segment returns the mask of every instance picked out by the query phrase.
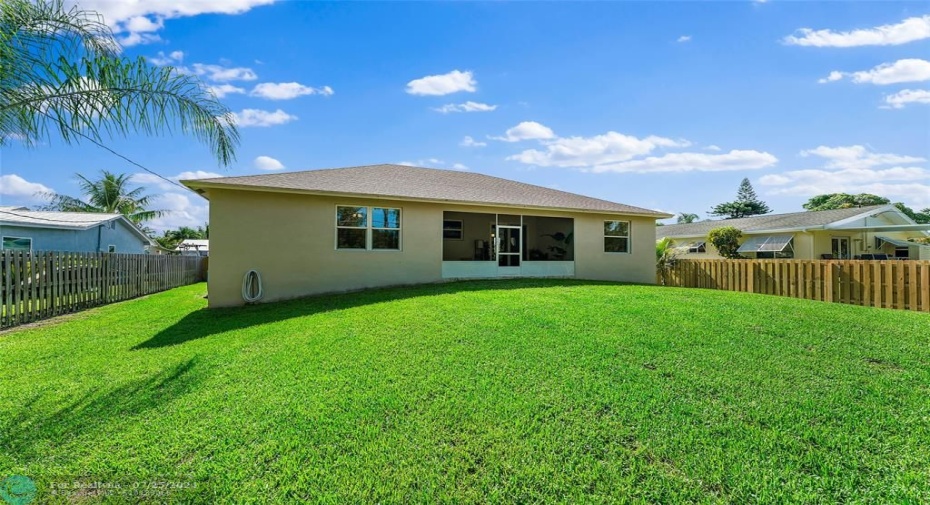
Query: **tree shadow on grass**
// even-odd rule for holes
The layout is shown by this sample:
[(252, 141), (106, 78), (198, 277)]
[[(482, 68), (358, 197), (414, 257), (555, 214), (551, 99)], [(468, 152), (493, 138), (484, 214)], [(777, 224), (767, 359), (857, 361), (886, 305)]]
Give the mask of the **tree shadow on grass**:
[(167, 347), (222, 333), (299, 317), (403, 299), (442, 295), (462, 292), (543, 288), (562, 286), (569, 287), (588, 285), (619, 285), (619, 283), (568, 279), (504, 279), (498, 280), (463, 281), (365, 290), (347, 293), (314, 296), (278, 302), (241, 307), (218, 309), (203, 309), (190, 313), (174, 324), (134, 347), (133, 350)]
[(24, 458), (35, 458), (43, 456), (44, 451), (37, 449), (47, 445), (58, 446), (66, 443), (86, 431), (105, 430), (107, 423), (124, 421), (157, 408), (190, 391), (200, 382), (201, 374), (195, 370), (198, 358), (194, 357), (175, 366), (167, 368), (147, 377), (131, 381), (108, 392), (101, 394), (99, 390), (91, 390), (66, 406), (50, 414), (37, 413), (35, 407), (42, 395), (37, 395), (20, 407), (18, 413), (0, 426), (0, 450)]

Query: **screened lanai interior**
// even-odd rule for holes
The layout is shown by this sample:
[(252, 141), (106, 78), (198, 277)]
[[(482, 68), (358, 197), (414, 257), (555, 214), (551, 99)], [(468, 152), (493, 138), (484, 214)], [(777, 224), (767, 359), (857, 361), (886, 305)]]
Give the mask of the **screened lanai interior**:
[(478, 277), (503, 275), (538, 276), (574, 275), (574, 220), (570, 218), (535, 216), (527, 215), (459, 212), (445, 211), (443, 218), (443, 253), (444, 271), (447, 277)]

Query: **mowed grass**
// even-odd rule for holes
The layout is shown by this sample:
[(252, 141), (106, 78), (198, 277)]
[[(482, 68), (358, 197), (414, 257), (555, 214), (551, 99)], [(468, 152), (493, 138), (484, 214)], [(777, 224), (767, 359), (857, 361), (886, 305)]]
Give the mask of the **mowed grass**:
[[(61, 321), (0, 334), (0, 480), (11, 473), (31, 477), (39, 487), (39, 501), (264, 502), (615, 502), (930, 502), (930, 315), (726, 292), (580, 282), (515, 280), (453, 283), (328, 296), (237, 309), (207, 310), (202, 284), (89, 311)], [(69, 497), (52, 493), (63, 482), (117, 483), (120, 490), (83, 490)], [(141, 495), (133, 486), (163, 486), (151, 495)]]

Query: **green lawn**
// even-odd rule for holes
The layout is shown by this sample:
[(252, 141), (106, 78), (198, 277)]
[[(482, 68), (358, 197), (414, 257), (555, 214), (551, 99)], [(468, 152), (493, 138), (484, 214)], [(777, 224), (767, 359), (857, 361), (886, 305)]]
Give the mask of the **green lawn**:
[(147, 487), (150, 501), (262, 503), (303, 500), (333, 502), (739, 502), (930, 502), (930, 319), (929, 315), (727, 292), (579, 282), (526, 280), (454, 283), (322, 297), (240, 309), (207, 311), (202, 284), (88, 311), (60, 321), (0, 335), (0, 479), (13, 473), (33, 478), (39, 489), (38, 502), (75, 499), (52, 494), (52, 486), (78, 482), (104, 482), (111, 490), (79, 490), (78, 500), (138, 501), (141, 486), (167, 482), (173, 489)]

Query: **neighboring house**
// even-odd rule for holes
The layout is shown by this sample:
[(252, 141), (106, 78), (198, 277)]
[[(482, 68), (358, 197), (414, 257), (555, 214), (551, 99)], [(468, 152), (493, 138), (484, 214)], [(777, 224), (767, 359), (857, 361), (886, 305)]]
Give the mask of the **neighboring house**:
[(0, 236), (2, 240), (0, 248), (10, 250), (87, 252), (146, 253), (154, 244), (141, 230), (120, 214), (38, 211), (31, 211), (24, 207), (8, 207), (0, 207)]
[(181, 255), (202, 256), (209, 256), (209, 240), (203, 239), (184, 239), (177, 245), (176, 249)]
[(655, 283), (655, 222), (668, 214), (475, 173), (392, 165), (372, 166), (182, 181), (210, 201), (211, 250), (210, 255), (209, 302), (212, 307), (243, 304), (242, 287), (244, 274), (254, 269), (261, 275), (265, 301), (381, 286), (435, 282), (449, 279), (513, 277), (567, 277), (645, 283)]
[(930, 224), (917, 224), (891, 204), (868, 207), (765, 215), (738, 219), (707, 221), (685, 224), (674, 224), (657, 227), (657, 239), (668, 237), (675, 241), (682, 258), (718, 258), (719, 254), (706, 238), (712, 229), (724, 226), (731, 226), (741, 230), (743, 237), (739, 253), (752, 258), (839, 259), (907, 258), (912, 259), (930, 259), (930, 247), (907, 241), (911, 238), (924, 238), (929, 236)]

